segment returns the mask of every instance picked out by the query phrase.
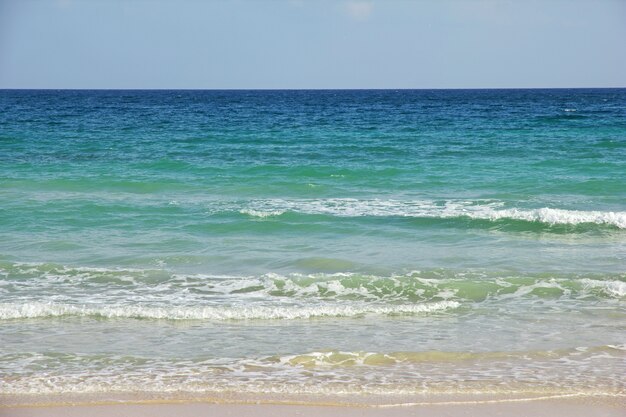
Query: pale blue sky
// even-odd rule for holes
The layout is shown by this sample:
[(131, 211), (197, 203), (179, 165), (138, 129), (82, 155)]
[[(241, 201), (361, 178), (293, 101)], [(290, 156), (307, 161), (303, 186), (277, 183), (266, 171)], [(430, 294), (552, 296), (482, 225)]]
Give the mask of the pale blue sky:
[(369, 0), (220, 0), (211, 1), (171, 0), (0, 0), (0, 88), (436, 88), (547, 87), (626, 87), (626, 0)]

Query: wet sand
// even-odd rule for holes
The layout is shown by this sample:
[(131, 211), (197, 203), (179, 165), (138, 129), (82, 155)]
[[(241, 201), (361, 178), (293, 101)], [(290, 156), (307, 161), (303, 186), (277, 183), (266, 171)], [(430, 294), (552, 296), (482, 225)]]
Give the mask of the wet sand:
[(166, 403), (153, 402), (140, 404), (120, 404), (74, 405), (52, 406), (48, 405), (32, 406), (6, 406), (0, 408), (0, 417), (168, 417), (172, 416), (183, 417), (208, 416), (220, 417), (231, 416), (246, 417), (250, 416), (271, 417), (295, 416), (308, 417), (327, 417), (340, 416), (344, 417), (411, 416), (438, 417), (477, 416), (487, 417), (506, 416), (561, 417), (620, 417), (626, 414), (626, 400), (622, 397), (598, 398), (593, 397), (520, 401), (467, 401), (397, 406), (375, 405), (360, 406), (280, 404), (221, 404), (198, 402)]

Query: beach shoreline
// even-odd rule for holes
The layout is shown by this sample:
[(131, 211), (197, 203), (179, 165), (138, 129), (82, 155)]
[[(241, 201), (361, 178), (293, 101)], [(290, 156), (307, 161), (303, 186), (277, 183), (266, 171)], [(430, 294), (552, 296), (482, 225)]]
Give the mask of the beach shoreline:
[(626, 405), (623, 396), (545, 396), (530, 398), (502, 398), (496, 399), (460, 397), (455, 400), (440, 400), (389, 404), (371, 403), (308, 402), (269, 400), (262, 401), (207, 398), (192, 400), (137, 399), (133, 400), (53, 403), (46, 403), (0, 406), (0, 417), (28, 417), (87, 416), (94, 417), (105, 416), (109, 417), (120, 416), (130, 417), (139, 416), (166, 416), (177, 415), (182, 417), (199, 415), (224, 416), (321, 416), (325, 417), (338, 416), (429, 416), (465, 416), (469, 415), (494, 416), (522, 416), (581, 417), (590, 415), (611, 417), (623, 415)]

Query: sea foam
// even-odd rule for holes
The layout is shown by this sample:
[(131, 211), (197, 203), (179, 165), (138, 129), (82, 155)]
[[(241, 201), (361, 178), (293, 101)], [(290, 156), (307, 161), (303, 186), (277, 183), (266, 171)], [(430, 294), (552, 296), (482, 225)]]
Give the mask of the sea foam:
[(259, 217), (268, 217), (281, 215), (287, 212), (306, 214), (316, 214), (343, 217), (361, 217), (365, 216), (382, 217), (387, 216), (425, 218), (464, 218), (494, 221), (507, 219), (531, 222), (538, 222), (550, 225), (575, 225), (587, 223), (613, 226), (622, 229), (626, 229), (626, 212), (621, 211), (573, 210), (546, 207), (540, 208), (505, 208), (503, 202), (495, 201), (459, 201), (453, 200), (442, 202), (425, 200), (413, 201), (374, 199), (370, 200), (362, 200), (347, 198), (330, 199), (289, 200), (283, 199), (254, 200), (249, 203), (247, 208), (239, 210), (242, 213)]
[(131, 305), (115, 305), (95, 306), (37, 302), (25, 303), (0, 303), (0, 320), (15, 319), (57, 317), (68, 316), (114, 318), (156, 319), (167, 320), (203, 320), (218, 321), (241, 320), (281, 320), (308, 319), (330, 317), (361, 317), (371, 315), (408, 315), (441, 311), (456, 308), (461, 304), (455, 301), (442, 301), (432, 303), (396, 305), (375, 305), (359, 303), (335, 305), (327, 304), (308, 306), (295, 305), (289, 306), (278, 306), (244, 305), (233, 307), (209, 306), (185, 307), (158, 307)]

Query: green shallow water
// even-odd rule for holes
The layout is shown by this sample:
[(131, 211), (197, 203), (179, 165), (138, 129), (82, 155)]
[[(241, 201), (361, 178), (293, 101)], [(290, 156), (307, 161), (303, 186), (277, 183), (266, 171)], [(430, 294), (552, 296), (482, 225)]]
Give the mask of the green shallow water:
[(470, 392), (623, 393), (626, 280), (626, 89), (599, 89), (593, 90), (222, 91), (0, 91), (0, 395), (119, 392), (136, 390), (198, 393), (224, 391), (387, 395), (436, 392)]

